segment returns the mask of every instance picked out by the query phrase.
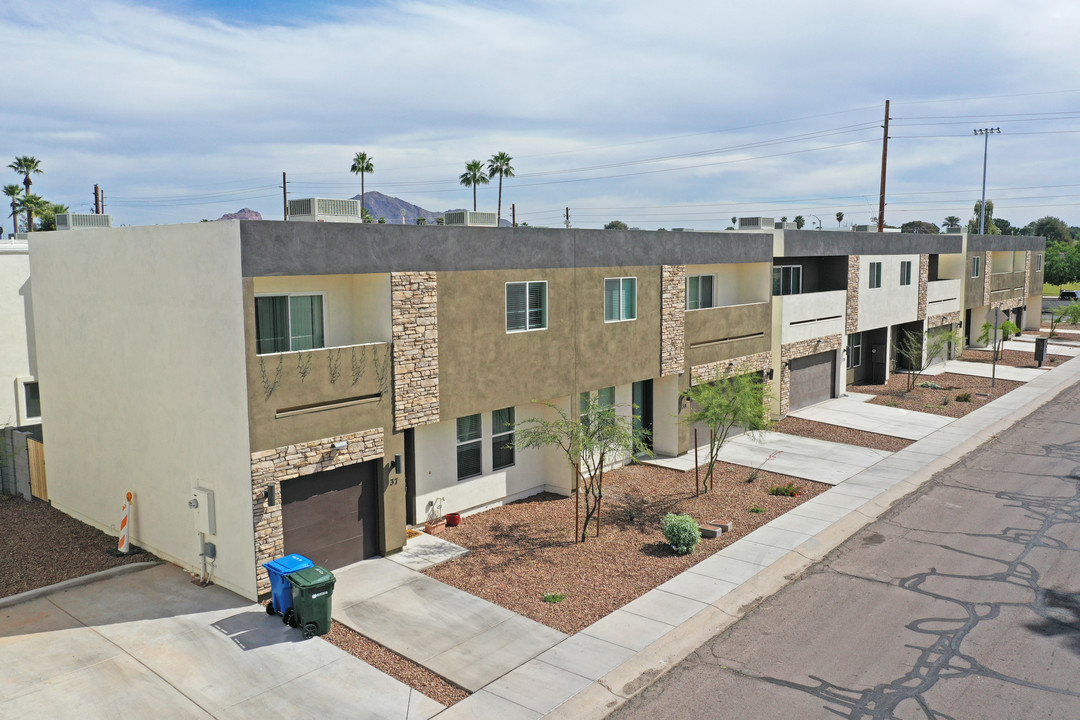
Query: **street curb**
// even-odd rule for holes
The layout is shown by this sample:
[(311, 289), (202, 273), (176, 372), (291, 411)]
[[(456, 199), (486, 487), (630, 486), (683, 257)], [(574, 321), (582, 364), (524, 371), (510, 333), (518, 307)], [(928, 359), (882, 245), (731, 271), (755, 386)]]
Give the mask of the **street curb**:
[[(846, 541), (890, 510), (895, 504), (916, 491), (938, 474), (959, 462), (962, 458), (1019, 421), (1033, 413), (1080, 380), (1076, 374), (1070, 374), (1068, 378), (1049, 387), (1022, 407), (978, 430), (955, 447), (849, 513), (782, 557), (700, 613), (677, 627), (548, 713), (544, 717), (571, 720), (599, 719), (606, 717), (654, 682), (711, 638), (735, 624), (758, 604), (788, 585)], [(1065, 367), (1080, 357), (1057, 366)]]
[(58, 592), (146, 569), (162, 564), (162, 561), (147, 561), (122, 565), (102, 571), (64, 581), (0, 599), (0, 609), (16, 605)]

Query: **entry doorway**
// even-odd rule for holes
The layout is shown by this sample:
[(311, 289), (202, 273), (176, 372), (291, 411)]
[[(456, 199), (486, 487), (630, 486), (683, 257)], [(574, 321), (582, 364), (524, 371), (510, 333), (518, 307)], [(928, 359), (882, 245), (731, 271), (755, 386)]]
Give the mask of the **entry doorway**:
[(634, 382), (632, 388), (632, 402), (634, 406), (633, 413), (635, 417), (634, 424), (635, 430), (643, 430), (646, 434), (644, 443), (650, 451), (654, 449), (653, 438), (653, 380), (649, 379), (644, 381)]

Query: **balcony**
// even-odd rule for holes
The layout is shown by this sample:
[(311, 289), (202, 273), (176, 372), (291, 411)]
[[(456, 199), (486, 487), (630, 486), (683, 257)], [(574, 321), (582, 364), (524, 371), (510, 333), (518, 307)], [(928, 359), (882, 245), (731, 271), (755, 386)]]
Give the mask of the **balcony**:
[(685, 340), (691, 366), (698, 365), (765, 351), (771, 346), (771, 302), (765, 301), (689, 311), (685, 313)]
[(831, 291), (784, 296), (780, 299), (782, 303), (781, 322), (781, 344), (787, 344), (832, 335), (844, 333), (847, 295), (846, 290)]
[(1023, 297), (1024, 291), (1025, 274), (1023, 271), (1013, 272), (995, 273), (990, 275), (990, 300), (991, 304), (1007, 300)]
[(941, 280), (927, 282), (927, 315), (932, 316), (955, 312), (961, 310), (961, 279)]

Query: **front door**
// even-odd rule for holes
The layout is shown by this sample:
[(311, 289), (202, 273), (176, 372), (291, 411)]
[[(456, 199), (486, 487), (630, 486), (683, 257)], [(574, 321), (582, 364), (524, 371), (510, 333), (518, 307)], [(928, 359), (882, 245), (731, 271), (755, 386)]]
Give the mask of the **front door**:
[(635, 416), (634, 429), (642, 430), (646, 433), (645, 444), (651, 451), (654, 447), (652, 435), (653, 431), (653, 379), (633, 383), (632, 394), (632, 400), (634, 407), (633, 412)]

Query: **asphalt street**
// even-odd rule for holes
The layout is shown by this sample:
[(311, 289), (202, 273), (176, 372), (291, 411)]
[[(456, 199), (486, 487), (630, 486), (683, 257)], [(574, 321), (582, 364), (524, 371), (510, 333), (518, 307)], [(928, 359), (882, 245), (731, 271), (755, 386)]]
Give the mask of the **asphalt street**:
[(1079, 384), (949, 468), (720, 635), (713, 638), (611, 716), (615, 718), (752, 718), (756, 719), (851, 718), (942, 720), (1080, 717), (1080, 415), (1076, 411), (1080, 395)]

